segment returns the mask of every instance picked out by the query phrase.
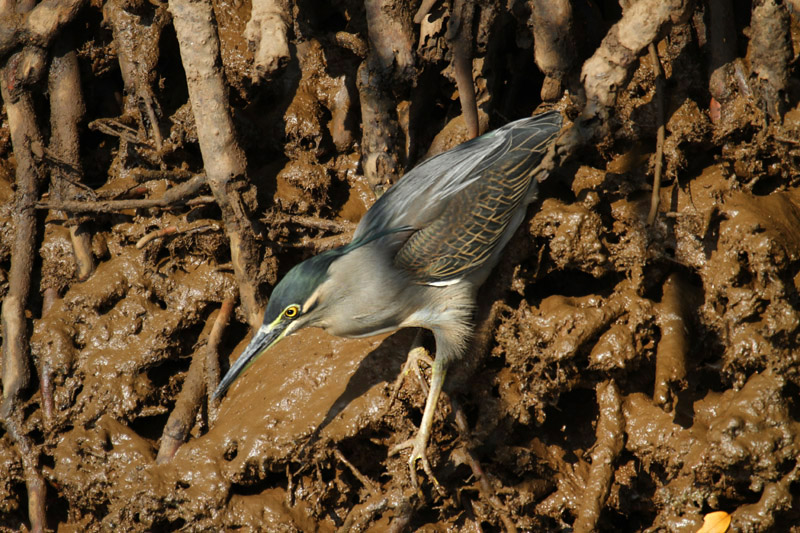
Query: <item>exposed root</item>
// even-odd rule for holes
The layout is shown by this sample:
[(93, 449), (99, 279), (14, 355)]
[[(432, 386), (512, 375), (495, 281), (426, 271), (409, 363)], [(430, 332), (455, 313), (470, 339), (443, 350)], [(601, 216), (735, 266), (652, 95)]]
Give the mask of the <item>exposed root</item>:
[(214, 390), (207, 387), (214, 381), (213, 377), (204, 371), (210, 361), (217, 361), (215, 369), (211, 368), (212, 373), (216, 374), (216, 382), (219, 378), (218, 349), (225, 328), (230, 320), (234, 306), (233, 299), (226, 299), (217, 314), (210, 316), (207, 322), (207, 326), (213, 323), (205, 345), (197, 349), (194, 354), (181, 391), (177, 398), (175, 406), (164, 428), (158, 453), (156, 463), (165, 463), (171, 459), (185, 440), (193, 426), (203, 398), (207, 391)]
[(621, 20), (610, 29), (599, 48), (583, 66), (581, 77), (585, 92), (586, 104), (581, 115), (580, 128), (587, 130), (583, 133), (595, 133), (599, 127), (588, 124), (590, 120), (599, 119), (605, 123), (615, 102), (618, 91), (623, 87), (629, 71), (644, 48), (654, 41), (667, 25), (680, 22), (684, 17), (691, 2), (680, 0), (640, 0), (625, 11)]
[(160, 198), (145, 199), (90, 201), (83, 201), (71, 200), (60, 202), (40, 202), (35, 205), (36, 209), (58, 210), (73, 213), (110, 213), (128, 209), (167, 208), (179, 205), (196, 205), (215, 201), (213, 197), (196, 196), (196, 194), (206, 183), (206, 175), (196, 175), (195, 177), (168, 190)]
[[(42, 399), (42, 407), (44, 418), (45, 426), (48, 427), (52, 424), (54, 412), (53, 383), (53, 374), (51, 361), (45, 358), (40, 364), (39, 374), (40, 378), (40, 392)], [(45, 316), (55, 304), (59, 297), (57, 289), (51, 287), (45, 290), (42, 308), (42, 316)]]
[(393, 103), (386, 93), (383, 83), (374, 69), (368, 67), (370, 60), (364, 61), (358, 71), (358, 86), (363, 124), (362, 145), (362, 165), (365, 176), (373, 192), (378, 196), (400, 177), (401, 169), (401, 158), (397, 151), (402, 144), (400, 140), (402, 136), (400, 126), (393, 109)]
[(77, 213), (93, 212), (98, 213), (111, 213), (129, 209), (170, 208), (181, 205), (186, 206), (195, 206), (213, 203), (217, 200), (212, 196), (197, 196), (193, 198), (184, 198), (182, 194), (175, 194), (182, 197), (168, 199), (162, 198), (137, 200), (113, 200), (93, 202), (75, 202), (53, 203), (41, 202), (36, 204), (36, 209), (59, 210)]
[(159, 44), (161, 33), (169, 21), (169, 16), (164, 6), (158, 6), (139, 0), (112, 0), (104, 5), (104, 16), (111, 24), (125, 90), (124, 114), (137, 116), (140, 128), (148, 133), (153, 145), (158, 152), (162, 149), (163, 140), (159, 127), (160, 108), (153, 92), (152, 86), (156, 77), (156, 68), (159, 56)]
[(430, 11), (435, 4), (437, 0), (423, 0), (419, 8), (415, 14), (413, 19), (415, 24), (420, 24), (424, 19)]
[(596, 440), (591, 454), (592, 462), (589, 477), (586, 481), (585, 494), (577, 510), (577, 518), (573, 526), (575, 533), (581, 533), (595, 531), (598, 519), (607, 499), (614, 475), (616, 460), (622, 450), (624, 440), (625, 422), (622, 411), (622, 399), (619, 391), (614, 381), (610, 380), (597, 385), (597, 399), (599, 410), (599, 416), (596, 432)]
[(529, 23), (532, 27), (534, 38), (534, 58), (538, 67), (547, 76), (542, 86), (541, 97), (543, 101), (556, 101), (562, 93), (565, 77), (572, 73), (575, 60), (572, 21), (572, 8), (569, 0), (531, 0), (531, 19)]
[(26, 314), (38, 239), (34, 206), (43, 180), (30, 149), (32, 144), (42, 145), (42, 139), (37, 127), (32, 100), (27, 92), (22, 92), (14, 102), (10, 98), (7, 87), (4, 83), (0, 89), (5, 104), (16, 163), (16, 187), (14, 217), (15, 234), (11, 252), (11, 264), (8, 279), (8, 292), (2, 302), (2, 376), (3, 396), (0, 408), (0, 417), (8, 433), (15, 442), (22, 461), (27, 489), (28, 513), (32, 532), (42, 532), (46, 526), (45, 495), (45, 485), (38, 468), (38, 453), (30, 439), (22, 430), (23, 415), (20, 396), (30, 381), (30, 350)]
[(734, 17), (729, 16), (733, 11), (731, 0), (709, 0), (708, 7), (709, 77), (709, 92), (712, 98), (719, 104), (726, 102), (731, 94), (728, 83), (732, 73), (732, 64), (736, 57), (736, 44), (737, 38)]
[(363, 130), (362, 145), (362, 165), (370, 187), (378, 196), (400, 177), (405, 157), (400, 150), (404, 145), (394, 100), (391, 98), (393, 85), (407, 83), (413, 80), (414, 74), (413, 35), (410, 18), (406, 19), (387, 6), (389, 0), (366, 0), (365, 5), (370, 47), (368, 58), (358, 69), (357, 82), (360, 98)]
[(275, 73), (289, 62), (290, 56), (288, 33), (291, 26), (291, 19), (288, 2), (284, 0), (253, 0), (251, 14), (245, 30), (245, 37), (248, 41), (251, 48), (255, 50), (254, 57), (252, 80), (256, 82)]
[[(206, 352), (205, 369), (206, 385), (206, 391), (209, 392), (216, 390), (220, 380), (219, 354), (218, 349), (224, 329), (230, 321), (234, 305), (234, 299), (227, 299), (223, 301), (222, 306), (213, 327), (210, 335)], [(213, 424), (216, 419), (217, 404), (210, 399), (210, 394), (207, 394), (208, 403), (207, 404), (208, 409), (209, 425)]]
[(394, 6), (392, 0), (365, 0), (365, 6), (372, 63), (371, 67), (377, 69), (378, 75), (387, 82), (394, 81), (408, 81), (414, 78), (413, 31), (410, 18), (404, 17), (400, 6)]
[[(61, 165), (51, 168), (51, 179), (53, 183), (53, 194), (56, 201), (73, 200), (84, 190), (76, 184), (82, 182), (82, 174), (78, 125), (85, 111), (81, 87), (77, 55), (63, 38), (57, 48), (51, 64), (48, 85), (51, 109), (51, 128), (50, 151), (61, 162), (70, 169), (69, 177)], [(88, 278), (94, 270), (95, 266), (91, 248), (91, 235), (85, 222), (78, 220), (71, 220), (70, 235), (77, 267), (77, 278), (82, 281)]]
[(236, 138), (232, 119), (227, 107), (228, 91), (219, 62), (220, 46), (215, 27), (210, 22), (214, 20), (211, 3), (177, 0), (169, 3), (188, 83), (189, 92), (208, 183), (221, 210), (226, 232), (230, 242), (232, 263), (239, 288), (240, 299), (249, 324), (255, 329), (261, 322), (261, 310), (258, 301), (257, 279), (259, 260), (259, 248), (255, 240), (256, 232), (249, 216), (251, 206), (246, 205), (243, 198), (247, 192), (237, 190), (237, 181), (243, 181), (245, 190), (250, 187), (246, 175), (246, 158)]
[(87, 2), (83, 0), (44, 0), (29, 12), (22, 15), (14, 13), (6, 13), (3, 22), (3, 29), (0, 33), (0, 60), (4, 59), (22, 44), (32, 44), (42, 49), (46, 49), (64, 26), (70, 22)]
[(446, 37), (453, 54), (453, 65), (464, 119), (470, 139), (479, 136), (478, 114), (472, 72), (472, 23), (476, 4), (468, 0), (455, 0), (448, 26)]
[(688, 330), (689, 322), (685, 301), (690, 290), (682, 280), (679, 274), (673, 272), (664, 283), (662, 300), (656, 315), (661, 331), (661, 335), (656, 354), (655, 382), (653, 395), (655, 403), (667, 411), (673, 411), (677, 399), (675, 395), (676, 390), (685, 387), (687, 356), (689, 348)]
[(46, 499), (46, 486), (42, 475), (39, 470), (38, 458), (40, 453), (33, 446), (32, 440), (21, 431), (22, 422), (16, 397), (5, 396), (5, 386), (4, 388), (4, 397), (0, 411), (0, 417), (3, 421), (5, 428), (12, 440), (16, 443), (18, 452), (22, 461), (28, 500), (28, 516), (32, 533), (44, 533), (47, 524)]
[(630, 71), (643, 49), (656, 40), (663, 30), (670, 25), (680, 23), (687, 15), (692, 2), (685, 0), (639, 0), (624, 12), (622, 19), (610, 29), (597, 51), (583, 65), (581, 75), (585, 100), (582, 112), (572, 127), (564, 127), (556, 142), (551, 146), (537, 170), (537, 176), (540, 180), (574, 154), (579, 147), (608, 132), (608, 120), (615, 104), (618, 92), (624, 87)]
[(43, 78), (47, 70), (47, 54), (45, 50), (36, 46), (25, 46), (22, 50), (11, 56), (6, 64), (2, 81), (8, 89), (10, 99), (15, 100), (23, 91), (34, 88)]
[(751, 23), (751, 37), (749, 42), (747, 55), (755, 78), (753, 85), (761, 107), (771, 120), (780, 122), (786, 110), (789, 78), (789, 66), (793, 57), (792, 40), (790, 34), (790, 17), (786, 4), (778, 0), (758, 0), (753, 3)]

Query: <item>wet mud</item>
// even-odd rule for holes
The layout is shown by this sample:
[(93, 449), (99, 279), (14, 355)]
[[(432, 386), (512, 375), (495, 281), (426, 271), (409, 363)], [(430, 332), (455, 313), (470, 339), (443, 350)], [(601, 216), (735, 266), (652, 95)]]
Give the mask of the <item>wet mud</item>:
[[(284, 340), (239, 378), (219, 404), (202, 402), (183, 443), (168, 461), (156, 461), (170, 414), (223, 301), (237, 297), (237, 282), (219, 208), (212, 201), (86, 214), (96, 271), (80, 281), (69, 236), (74, 219), (57, 210), (40, 211), (40, 238), (27, 317), (35, 376), (22, 398), (22, 430), (35, 444), (46, 485), (47, 527), (57, 531), (385, 531), (393, 527), (413, 531), (697, 531), (710, 510), (728, 511), (735, 531), (800, 531), (800, 153), (800, 93), (793, 62), (783, 121), (774, 121), (731, 76), (727, 100), (710, 98), (696, 21), (676, 24), (657, 46), (668, 82), (664, 178), (656, 223), (647, 225), (656, 137), (653, 69), (643, 54), (616, 103), (612, 135), (584, 149), (549, 177), (479, 302), (488, 343), (455, 375), (435, 418), (429, 454), (441, 491), (424, 476), (421, 494), (413, 493), (405, 454), (390, 455), (390, 448), (416, 435), (426, 397), (414, 371), (398, 381), (417, 330), (347, 341), (310, 329)], [(316, 9), (297, 1), (289, 60), (263, 82), (250, 76), (253, 53), (244, 37), (250, 2), (215, 2), (225, 79), (230, 87), (234, 122), (247, 158), (261, 259), (254, 281), (266, 300), (275, 281), (302, 258), (346, 242), (375, 197), (364, 160), (358, 70), (368, 51), (366, 14), (360, 3), (338, 2)], [(78, 52), (89, 121), (115, 114), (125, 124), (135, 112), (122, 89), (139, 85), (160, 102), (161, 149), (94, 131), (86, 133), (81, 155), (91, 196), (104, 199), (157, 196), (183, 182), (174, 176), (141, 183), (130, 171), (136, 167), (203, 171), (176, 39), (160, 8), (144, 3), (134, 14), (149, 23), (141, 39), (154, 71), (129, 74), (100, 58), (114, 40), (95, 5), (78, 19), (89, 32)], [(465, 139), (467, 134), (447, 51), (445, 7), (435, 8), (422, 25), (417, 64), (386, 92), (396, 104), (392, 119), (406, 135), (393, 164), (410, 166)], [(541, 102), (538, 91), (546, 80), (534, 63), (527, 6), (499, 15), (487, 7), (477, 19), (473, 68), (481, 131), (531, 113)], [(25, 470), (11, 434), (0, 433), (0, 531), (28, 530)], [(14, 157), (6, 121), (0, 131), (0, 294), (6, 297), (14, 233)], [(246, 315), (238, 306), (218, 348), (223, 373), (250, 339)], [(565, 96), (558, 105), (571, 118), (577, 117), (577, 103)], [(621, 13), (605, 5), (601, 19), (610, 26)], [(152, 239), (152, 233), (174, 225), (179, 231)]]

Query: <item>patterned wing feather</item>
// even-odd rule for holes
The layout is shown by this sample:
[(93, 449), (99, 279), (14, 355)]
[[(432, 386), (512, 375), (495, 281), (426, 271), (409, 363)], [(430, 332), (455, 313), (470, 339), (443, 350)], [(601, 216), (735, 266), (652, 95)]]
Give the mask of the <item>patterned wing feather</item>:
[(560, 128), (560, 119), (511, 130), (501, 153), (494, 152), (476, 165), (473, 172), (477, 174), (467, 185), (445, 199), (446, 203), (435, 219), (411, 235), (395, 256), (395, 265), (409, 272), (421, 283), (443, 284), (463, 278), (486, 264), (503, 241), (516, 228), (509, 225), (519, 209), (524, 209), (531, 192), (533, 172)]
[[(540, 143), (548, 140), (561, 128), (561, 115), (557, 112), (549, 112), (535, 117), (518, 120), (422, 162), (405, 175), (381, 197), (362, 219), (354, 235), (354, 240), (365, 237), (369, 234), (403, 226), (421, 229), (433, 222), (440, 216), (451, 200), (473, 184), (484, 179), (483, 171), (502, 163), (514, 150), (515, 146), (525, 142), (529, 149), (535, 151)], [(538, 162), (540, 155), (535, 153), (536, 158), (533, 166)], [(520, 152), (519, 157), (524, 158), (524, 154)]]

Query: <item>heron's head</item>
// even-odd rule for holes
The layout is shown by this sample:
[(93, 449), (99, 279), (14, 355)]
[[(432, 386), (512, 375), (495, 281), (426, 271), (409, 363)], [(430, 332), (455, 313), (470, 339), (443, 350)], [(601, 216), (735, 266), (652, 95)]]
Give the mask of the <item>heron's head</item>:
[(285, 337), (315, 322), (325, 310), (324, 295), (319, 289), (328, 277), (328, 270), (332, 262), (343, 253), (338, 249), (326, 252), (311, 258), (293, 267), (275, 287), (269, 300), (262, 323), (245, 349), (224, 377), (213, 394), (213, 399), (222, 396), (239, 375), (243, 373), (258, 357)]

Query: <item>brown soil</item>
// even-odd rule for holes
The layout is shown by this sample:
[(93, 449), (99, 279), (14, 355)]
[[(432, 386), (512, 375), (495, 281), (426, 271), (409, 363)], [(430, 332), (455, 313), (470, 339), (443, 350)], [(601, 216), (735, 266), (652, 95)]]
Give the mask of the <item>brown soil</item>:
[[(392, 389), (416, 331), (348, 341), (309, 329), (284, 341), (239, 378), (218, 407), (201, 407), (188, 439), (169, 462), (155, 463), (162, 433), (195, 356), (202, 354), (221, 303), (238, 291), (219, 211), (213, 204), (125, 210), (88, 216), (97, 268), (86, 281), (78, 281), (66, 217), (59, 210), (41, 214), (39, 255), (29, 307), (30, 348), (38, 375), (23, 396), (23, 430), (37, 448), (47, 489), (47, 526), (57, 531), (290, 531), (383, 530), (404, 520), (409, 531), (568, 531), (597, 508), (596, 530), (695, 532), (712, 509), (732, 512), (737, 531), (799, 531), (800, 515), (800, 173), (800, 78), (791, 78), (783, 124), (768, 120), (751, 93), (739, 87), (712, 118), (704, 49), (698, 46), (697, 21), (675, 26), (658, 47), (667, 78), (665, 168), (659, 217), (647, 226), (657, 125), (652, 67), (645, 53), (617, 101), (611, 134), (600, 144), (586, 147), (545, 182), (543, 196), (516, 237), (497, 278), (483, 293), (482, 308), (492, 307), (488, 347), (463, 376), (456, 369), (448, 399), (440, 403), (429, 453), (442, 493), (424, 475), (421, 495), (411, 490), (406, 455), (389, 456), (388, 449), (416, 434), (425, 397), (412, 373), (392, 401)], [(335, 32), (368, 39), (361, 2), (296, 3), (291, 61), (268, 81), (253, 85), (249, 68), (252, 54), (243, 36), (250, 2), (220, 0), (215, 7), (235, 123), (258, 195), (263, 262), (257, 280), (264, 297), (278, 278), (299, 261), (346, 238), (374, 199), (361, 164), (357, 70), (362, 60)], [(174, 32), (167, 24), (156, 51), (153, 89), (163, 111), (162, 132), (172, 149), (161, 153), (83, 128), (81, 149), (86, 183), (101, 198), (120, 198), (137, 185), (129, 170), (137, 167), (203, 169)], [(406, 141), (407, 166), (464, 140), (466, 134), (444, 37), (443, 8), (434, 8), (412, 84), (397, 82), (391, 93)], [(535, 110), (544, 78), (534, 64), (526, 6), (496, 17), (490, 31), (476, 22), (474, 71), (481, 124), (497, 126)], [(95, 4), (80, 14), (80, 62), (88, 120), (117, 115), (138, 127), (121, 103), (123, 85), (118, 65), (106, 56), (114, 41)], [(29, 523), (23, 466), (10, 433), (0, 434), (0, 531), (26, 530)], [(13, 239), (14, 157), (6, 121), (0, 133), (0, 294), (6, 295)], [(587, 34), (583, 59), (599, 44), (598, 32), (621, 17), (615, 4), (574, 9)], [(238, 309), (220, 344), (224, 372), (249, 339), (246, 316)], [(136, 248), (139, 238), (174, 224), (180, 232)], [(54, 411), (46, 415), (41, 381), (52, 374)], [(163, 179), (147, 182), (147, 197), (157, 197), (178, 182)], [(459, 431), (450, 399), (465, 413), (469, 436)], [(560, 106), (574, 118), (580, 109), (565, 97)], [(747, 7), (735, 30), (745, 43)]]

